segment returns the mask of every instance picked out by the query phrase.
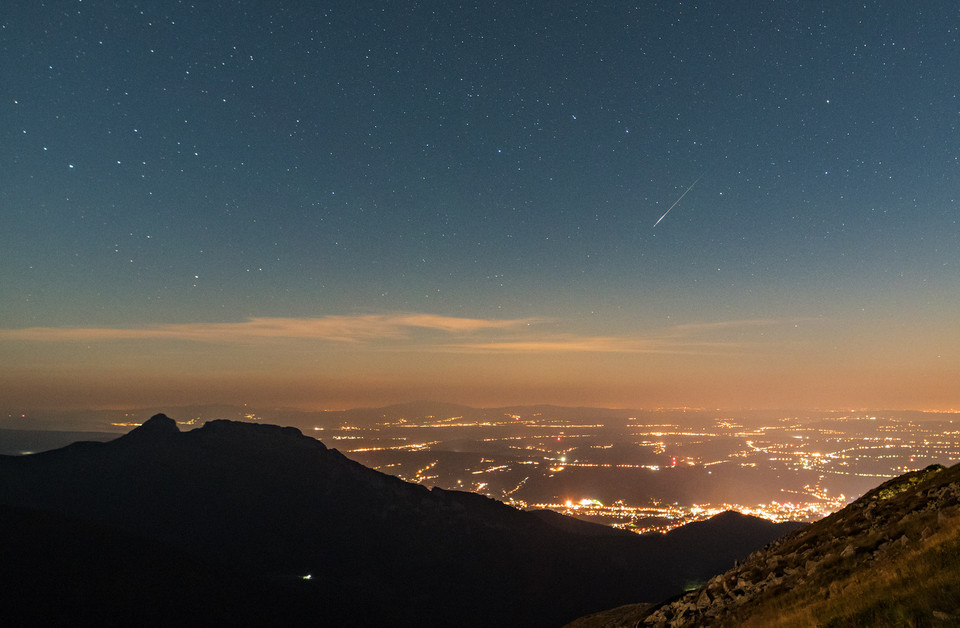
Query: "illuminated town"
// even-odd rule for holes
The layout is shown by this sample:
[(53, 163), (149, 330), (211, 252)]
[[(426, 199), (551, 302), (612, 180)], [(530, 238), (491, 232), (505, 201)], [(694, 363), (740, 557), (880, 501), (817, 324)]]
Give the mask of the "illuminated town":
[[(245, 406), (209, 408), (180, 413), (178, 421), (183, 431), (217, 418), (295, 426), (361, 464), (427, 487), (475, 492), (525, 510), (547, 509), (638, 533), (664, 531), (730, 510), (777, 521), (814, 521), (839, 509), (889, 478), (933, 464), (952, 465), (960, 461), (960, 412), (839, 412), (775, 414), (760, 411), (733, 413), (686, 408), (637, 411), (584, 408), (540, 407), (486, 410), (457, 406), (457, 412), (440, 413), (443, 404), (417, 403), (378, 409), (306, 412), (252, 409)], [(127, 431), (150, 415), (146, 412), (118, 412), (108, 417), (97, 414), (90, 417), (108, 430)], [(40, 442), (10, 443), (7, 453), (23, 454), (44, 449)], [(4, 425), (8, 427), (44, 418), (10, 412)]]
[(960, 422), (953, 428), (954, 413), (907, 416), (833, 413), (823, 416), (781, 417), (774, 420), (712, 416), (707, 412), (681, 413), (666, 411), (652, 415), (675, 420), (651, 422), (650, 417), (601, 422), (553, 420), (545, 413), (477, 419), (459, 416), (410, 418), (388, 417), (373, 426), (316, 427), (314, 435), (359, 462), (427, 487), (475, 491), (525, 510), (547, 509), (640, 533), (664, 531), (730, 510), (778, 521), (813, 521), (839, 509), (885, 479), (935, 463), (949, 466), (960, 460)]

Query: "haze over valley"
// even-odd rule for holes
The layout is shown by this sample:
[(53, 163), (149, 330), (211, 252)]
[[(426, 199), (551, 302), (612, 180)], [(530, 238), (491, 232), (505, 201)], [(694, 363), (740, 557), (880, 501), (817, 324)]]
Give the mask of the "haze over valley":
[[(476, 492), (523, 509), (547, 509), (638, 532), (663, 531), (731, 509), (776, 521), (813, 521), (842, 507), (881, 481), (933, 463), (951, 465), (960, 459), (960, 416), (950, 413), (894, 412), (722, 412), (693, 409), (641, 411), (543, 406), (482, 409), (438, 403), (419, 402), (386, 407), (324, 412), (255, 409), (247, 407), (197, 407), (171, 411), (185, 431), (219, 418), (294, 426), (366, 466), (424, 486)], [(78, 440), (106, 440), (139, 424), (153, 409), (121, 411), (9, 413), (0, 423), (0, 454), (22, 454)], [(32, 431), (28, 428), (63, 428), (69, 425), (89, 432)]]

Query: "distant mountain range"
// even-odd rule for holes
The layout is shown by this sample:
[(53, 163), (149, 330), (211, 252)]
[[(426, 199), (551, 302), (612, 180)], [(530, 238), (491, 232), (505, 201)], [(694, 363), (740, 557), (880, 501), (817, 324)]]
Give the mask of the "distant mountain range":
[(466, 420), (505, 420), (509, 415), (520, 414), (527, 418), (540, 416), (553, 422), (602, 422), (625, 423), (628, 417), (649, 411), (618, 409), (540, 405), (479, 408), (456, 404), (431, 401), (414, 401), (380, 407), (363, 407), (341, 410), (303, 410), (284, 408), (253, 408), (243, 405), (195, 405), (164, 409), (160, 408), (133, 408), (121, 410), (8, 410), (0, 416), (0, 429), (37, 430), (50, 430), (125, 431), (127, 425), (140, 423), (157, 413), (166, 412), (188, 421), (194, 421), (198, 424), (212, 420), (254, 420), (308, 430), (318, 426), (328, 428), (347, 424), (358, 427), (371, 427), (385, 421), (405, 420), (420, 423), (460, 416)]
[(108, 442), (79, 442), (57, 450), (25, 456), (0, 456), (0, 579), (9, 625), (155, 625), (198, 624), (287, 625), (296, 622), (344, 626), (558, 626), (581, 615), (635, 601), (661, 599), (702, 582), (796, 527), (730, 513), (662, 535), (640, 536), (546, 512), (523, 512), (477, 494), (424, 488), (361, 466), (294, 428), (219, 420), (184, 433), (162, 413), (125, 435)]
[(750, 555), (746, 561), (682, 595), (657, 605), (629, 605), (584, 617), (570, 624), (569, 628), (671, 627), (682, 628), (705, 626), (733, 627), (960, 626), (960, 465), (947, 468), (936, 465), (885, 482), (845, 508)]
[[(668, 421), (680, 422), (686, 426), (713, 425), (718, 411), (690, 408), (637, 409), (557, 406), (545, 404), (479, 408), (457, 404), (432, 401), (414, 401), (379, 407), (364, 407), (341, 410), (308, 410), (284, 408), (252, 407), (244, 405), (194, 405), (171, 408), (131, 408), (120, 410), (54, 410), (0, 409), (0, 430), (48, 430), (120, 433), (158, 413), (165, 412), (196, 425), (218, 419), (252, 421), (295, 427), (306, 431), (318, 427), (329, 429), (344, 425), (367, 427), (402, 419), (414, 424), (425, 424), (452, 417), (461, 417), (467, 421), (504, 421), (515, 415), (552, 424), (601, 424), (611, 427)], [(757, 410), (744, 409), (731, 411), (740, 420), (766, 422), (777, 416), (807, 417), (811, 420), (849, 415), (850, 411), (813, 411), (794, 408)], [(942, 419), (942, 413), (903, 410), (889, 411), (874, 409), (869, 412), (889, 414), (919, 422)]]

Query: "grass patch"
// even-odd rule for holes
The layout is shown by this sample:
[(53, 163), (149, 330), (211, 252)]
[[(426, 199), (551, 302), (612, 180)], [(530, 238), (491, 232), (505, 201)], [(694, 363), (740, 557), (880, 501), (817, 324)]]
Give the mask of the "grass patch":
[(885, 557), (872, 561), (864, 561), (854, 567), (831, 571), (832, 579), (812, 577), (793, 590), (761, 601), (747, 617), (734, 617), (723, 625), (736, 626), (797, 626), (841, 628), (896, 626), (960, 626), (960, 516), (946, 521), (936, 533), (923, 541), (920, 547), (896, 547)]

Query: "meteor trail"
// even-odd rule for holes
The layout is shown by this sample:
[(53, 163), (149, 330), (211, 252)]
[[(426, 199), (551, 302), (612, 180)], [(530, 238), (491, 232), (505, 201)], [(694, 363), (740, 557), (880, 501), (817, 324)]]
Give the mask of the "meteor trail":
[(699, 181), (705, 175), (701, 174), (680, 196), (668, 209), (655, 223), (652, 228), (655, 228), (666, 216), (682, 199)]

